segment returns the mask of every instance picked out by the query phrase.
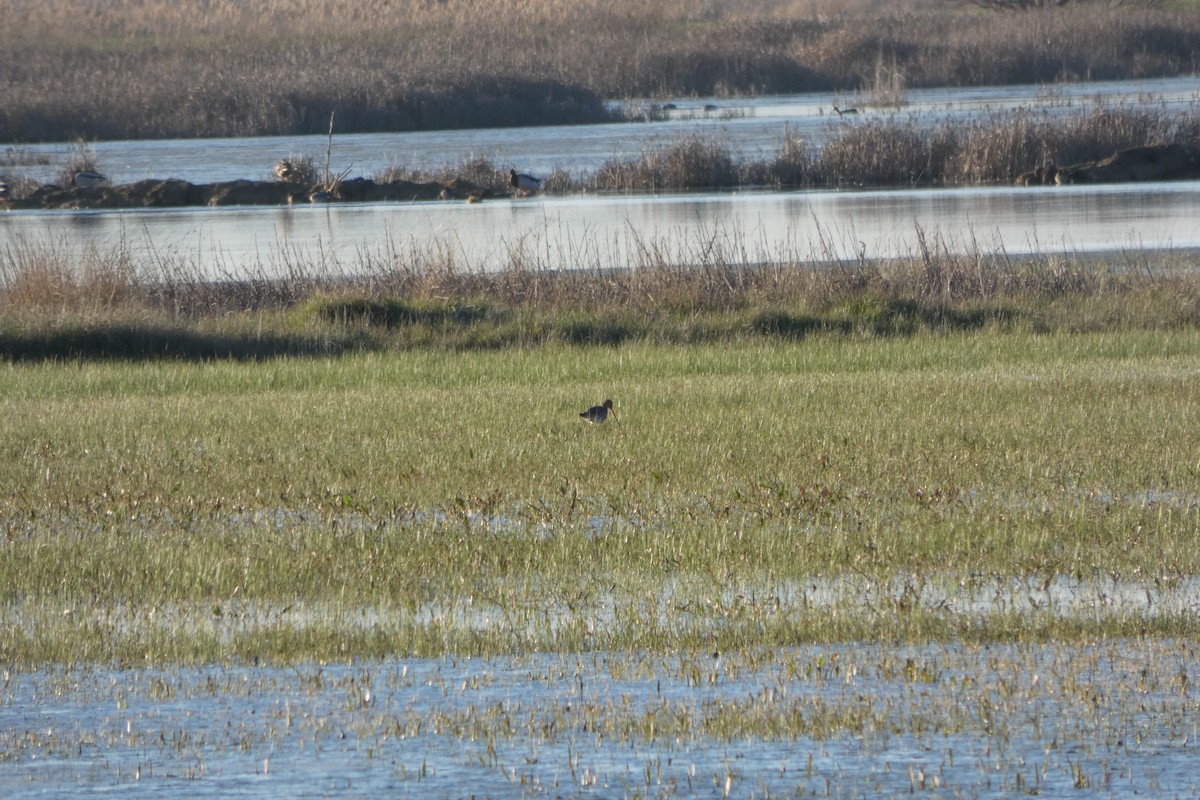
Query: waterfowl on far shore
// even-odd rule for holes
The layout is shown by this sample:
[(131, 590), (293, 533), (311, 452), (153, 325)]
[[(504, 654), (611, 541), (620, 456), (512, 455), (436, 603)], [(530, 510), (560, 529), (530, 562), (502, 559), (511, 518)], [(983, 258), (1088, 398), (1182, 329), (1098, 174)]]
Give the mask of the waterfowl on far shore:
[(87, 170), (82, 170), (74, 174), (72, 181), (75, 187), (82, 188), (93, 188), (108, 182), (108, 178), (104, 175), (98, 172)]
[(616, 417), (612, 399), (605, 399), (602, 404), (590, 407), (585, 411), (580, 413), (580, 417), (591, 423), (597, 424), (604, 423), (611, 414), (616, 421)]
[(527, 196), (532, 192), (538, 191), (541, 187), (543, 180), (527, 174), (519, 174), (514, 169), (510, 169), (510, 174), (509, 183), (511, 187), (523, 196)]
[(274, 174), (282, 180), (287, 181), (298, 176), (298, 170), (291, 160), (285, 159), (281, 159), (274, 168)]
[(840, 108), (835, 105), (832, 107), (834, 111), (838, 116), (851, 115), (855, 115), (859, 113), (858, 108)]

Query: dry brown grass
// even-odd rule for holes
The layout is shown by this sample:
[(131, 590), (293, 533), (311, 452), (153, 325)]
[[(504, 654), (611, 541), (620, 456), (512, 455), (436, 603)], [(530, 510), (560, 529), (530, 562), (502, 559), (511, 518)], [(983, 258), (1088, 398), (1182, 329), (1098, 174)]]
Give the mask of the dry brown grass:
[[(967, 123), (948, 123), (931, 130), (901, 116), (874, 118), (841, 127), (823, 147), (812, 146), (785, 126), (778, 154), (766, 160), (737, 162), (725, 142), (693, 133), (648, 145), (637, 159), (610, 159), (592, 173), (573, 177), (557, 172), (545, 187), (550, 192), (603, 191), (633, 192), (717, 190), (738, 186), (801, 187), (967, 185), (1008, 183), (1037, 166), (1052, 163), (1062, 166), (1098, 159), (1127, 148), (1170, 143), (1194, 144), (1200, 142), (1200, 112), (1170, 113), (1152, 107), (1099, 103), (1068, 115), (1030, 108), (991, 114)], [(485, 159), (431, 171), (388, 172), (381, 178), (447, 182), (459, 174), (481, 185), (503, 189), (504, 175)]]
[(430, 129), (605, 119), (602, 98), (787, 92), (821, 90), (860, 91), (889, 104), (899, 102), (907, 87), (1183, 74), (1198, 68), (1200, 14), (1150, 9), (1060, 10), (1009, 16), (953, 9), (931, 0), (889, 4), (867, 0), (846, 4), (820, 0), (738, 0), (734, 3), (631, 0), (564, 2), (524, 0), (446, 0), (441, 2), (285, 0), (251, 4), (229, 0), (97, 4), (83, 0), (0, 4), (0, 140), (315, 133), (324, 132), (331, 111), (336, 113), (339, 131)]
[(364, 258), (350, 276), (327, 274), (321, 264), (291, 261), (286, 279), (243, 276), (221, 280), (202, 279), (194, 265), (131, 256), (126, 247), (88, 251), (81, 260), (52, 245), (10, 244), (0, 251), (0, 360), (100, 358), (263, 358), (286, 354), (329, 354), (368, 349), (537, 347), (548, 343), (613, 344), (629, 341), (688, 343), (727, 342), (760, 337), (791, 339), (814, 335), (907, 335), (918, 331), (991, 328), (1048, 331), (1070, 330), (1189, 329), (1200, 327), (1200, 282), (1193, 262), (1149, 264), (1138, 254), (1107, 263), (1066, 256), (1016, 258), (980, 251), (961, 253), (919, 231), (921, 247), (911, 259), (761, 263), (736, 236), (714, 235), (686, 254), (654, 240), (640, 243), (627, 270), (547, 270), (514, 251), (508, 268), (496, 273), (472, 272), (439, 251), (397, 252), (380, 259)]

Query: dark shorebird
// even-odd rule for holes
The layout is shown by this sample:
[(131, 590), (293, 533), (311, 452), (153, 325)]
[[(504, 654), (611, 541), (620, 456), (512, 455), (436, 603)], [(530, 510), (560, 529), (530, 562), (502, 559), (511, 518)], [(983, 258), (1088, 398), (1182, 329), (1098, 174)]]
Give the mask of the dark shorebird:
[(527, 174), (518, 174), (514, 169), (510, 169), (510, 177), (509, 182), (510, 186), (523, 196), (526, 196), (532, 192), (538, 191), (541, 187), (543, 180)]
[(612, 399), (605, 399), (602, 404), (594, 406), (580, 413), (580, 417), (591, 423), (597, 424), (605, 422), (611, 413), (615, 421), (616, 417)]
[(836, 105), (832, 107), (834, 111), (838, 116), (851, 115), (855, 115), (859, 113), (857, 108), (845, 108), (839, 109)]
[(75, 187), (82, 188), (93, 188), (101, 185), (107, 182), (108, 178), (104, 175), (98, 172), (86, 170), (75, 173), (72, 180)]

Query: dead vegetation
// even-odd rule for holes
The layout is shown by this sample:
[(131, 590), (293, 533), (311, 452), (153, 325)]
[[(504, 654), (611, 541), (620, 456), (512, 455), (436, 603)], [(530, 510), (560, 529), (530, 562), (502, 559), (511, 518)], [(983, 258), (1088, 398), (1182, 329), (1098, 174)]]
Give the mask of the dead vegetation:
[(605, 99), (833, 91), (860, 93), (878, 103), (900, 106), (905, 89), (939, 85), (972, 85), (1150, 77), (1194, 73), (1200, 48), (1200, 13), (1152, 8), (1062, 8), (1019, 14), (996, 14), (923, 0), (838, 4), (816, 0), (741, 0), (729, 4), (651, 3), (639, 0), (553, 4), (516, 0), (413, 2), (306, 0), (245, 4), (233, 0), (94, 4), (80, 0), (0, 4), (0, 141), (37, 141), (79, 136), (102, 139), (323, 133), (332, 112), (342, 132), (429, 129), (611, 120)]

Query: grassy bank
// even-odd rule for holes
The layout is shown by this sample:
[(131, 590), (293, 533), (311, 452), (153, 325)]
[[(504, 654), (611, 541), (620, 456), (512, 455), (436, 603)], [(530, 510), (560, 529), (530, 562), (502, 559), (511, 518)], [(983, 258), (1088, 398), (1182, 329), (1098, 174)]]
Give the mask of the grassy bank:
[(1100, 258), (1066, 255), (1015, 257), (1002, 252), (957, 252), (937, 237), (918, 231), (919, 250), (912, 258), (841, 261), (820, 251), (772, 254), (784, 260), (765, 263), (754, 244), (736, 232), (717, 232), (697, 242), (639, 240), (627, 270), (547, 269), (519, 242), (508, 255), (509, 267), (498, 272), (477, 271), (436, 248), (426, 251), (397, 248), (359, 254), (353, 263), (315, 263), (280, 252), (285, 277), (242, 275), (213, 280), (211, 266), (183, 255), (133, 253), (128, 243), (76, 252), (48, 243), (15, 242), (0, 251), (0, 355), (11, 361), (95, 359), (261, 360), (287, 356), (330, 356), (358, 352), (532, 348), (557, 345), (716, 344), (755, 341), (785, 342), (817, 337), (900, 337), (923, 333), (1006, 331), (1042, 333), (1195, 329), (1200, 323), (1200, 285), (1192, 255), (1140, 253)]
[(1200, 48), (1200, 16), (1192, 9), (1070, 7), (1028, 14), (998, 14), (921, 0), (902, 3), (751, 0), (720, 4), (619, 2), (551, 4), (505, 0), (435, 3), (360, 3), (326, 0), (248, 5), (234, 2), (155, 2), (99, 5), (73, 0), (8, 4), (0, 8), (0, 141), (62, 140), (75, 136), (103, 139), (323, 133), (332, 111), (342, 132), (424, 129), (594, 121), (608, 118), (604, 99), (817, 91), (842, 91), (885, 106), (901, 102), (906, 88), (1166, 76), (1193, 73)]

